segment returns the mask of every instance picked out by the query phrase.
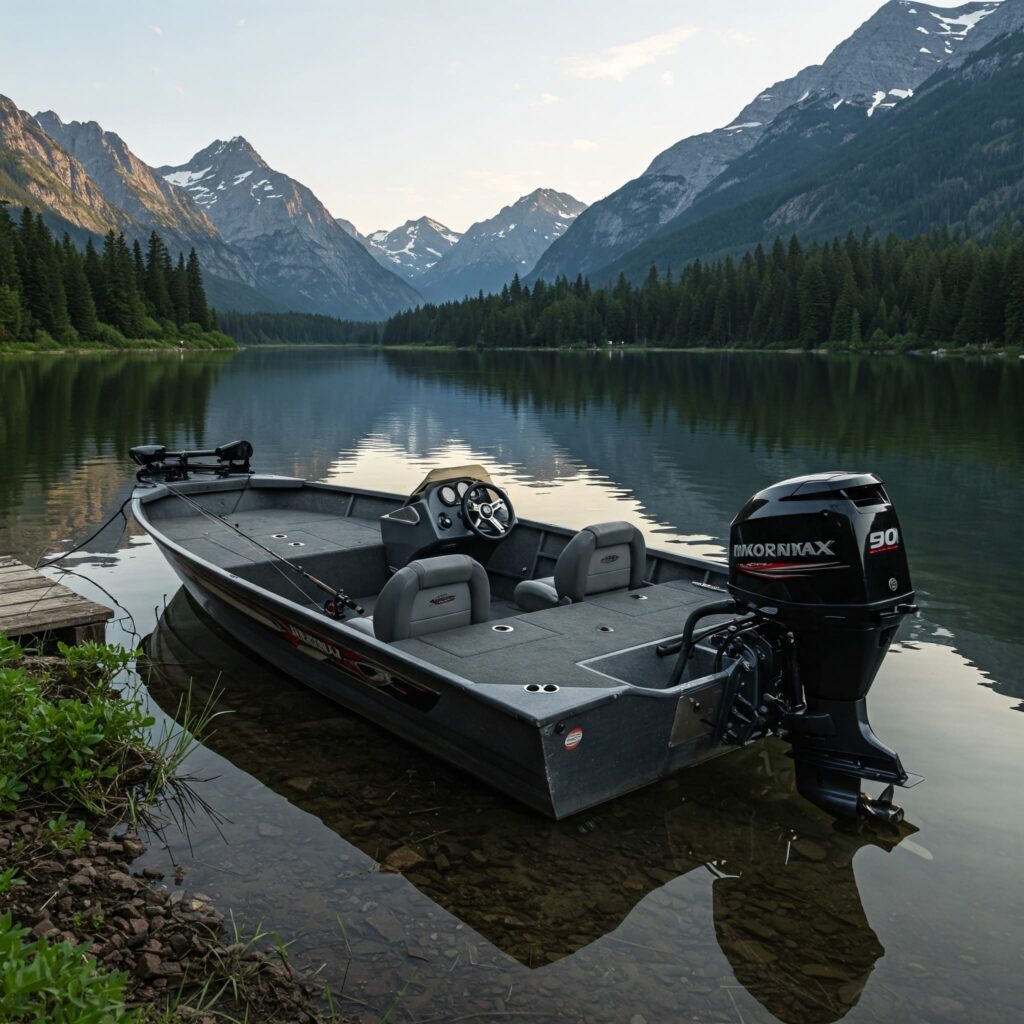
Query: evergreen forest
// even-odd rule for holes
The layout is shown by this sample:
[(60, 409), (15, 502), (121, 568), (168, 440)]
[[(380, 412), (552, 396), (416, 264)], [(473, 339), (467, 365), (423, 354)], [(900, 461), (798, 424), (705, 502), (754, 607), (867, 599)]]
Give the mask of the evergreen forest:
[(16, 221), (0, 202), (0, 346), (57, 349), (97, 346), (118, 348), (172, 346), (211, 348), (232, 347), (231, 339), (219, 331), (215, 313), (207, 304), (200, 263), (194, 249), (174, 259), (157, 233), (150, 234), (145, 251), (137, 239), (131, 245), (122, 234), (109, 231), (98, 247), (90, 238), (81, 252), (66, 234), (58, 241), (39, 215), (24, 207)]
[(694, 261), (675, 277), (670, 269), (662, 276), (653, 265), (644, 283), (634, 286), (622, 275), (612, 288), (593, 289), (583, 277), (524, 285), (517, 278), (499, 294), (422, 307), (393, 316), (380, 331), (385, 345), (447, 344), (459, 347), (598, 346), (616, 343), (674, 348), (839, 348), (866, 349), (972, 348), (1018, 346), (1024, 341), (1024, 241), (1012, 232), (997, 233), (984, 245), (941, 231), (906, 239), (892, 235), (884, 239), (868, 232), (804, 246), (797, 237), (715, 262)]

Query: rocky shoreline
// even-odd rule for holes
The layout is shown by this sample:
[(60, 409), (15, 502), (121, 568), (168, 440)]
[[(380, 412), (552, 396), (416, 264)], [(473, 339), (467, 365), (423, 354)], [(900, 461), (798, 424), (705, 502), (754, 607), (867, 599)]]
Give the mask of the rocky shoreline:
[(49, 825), (35, 812), (0, 821), (0, 869), (15, 868), (22, 883), (0, 895), (0, 912), (10, 912), (16, 924), (29, 929), (31, 937), (76, 945), (83, 957), (125, 976), (125, 1006), (173, 1008), (177, 1019), (206, 1024), (243, 1011), (250, 1022), (290, 1021), (311, 1024), (323, 1020), (317, 1001), (319, 988), (292, 969), (282, 948), (259, 948), (268, 944), (266, 934), (247, 938), (230, 932), (223, 916), (201, 892), (186, 893), (180, 873), (168, 886), (158, 868), (133, 873), (130, 864), (146, 850), (134, 831), (70, 845), (55, 841)]

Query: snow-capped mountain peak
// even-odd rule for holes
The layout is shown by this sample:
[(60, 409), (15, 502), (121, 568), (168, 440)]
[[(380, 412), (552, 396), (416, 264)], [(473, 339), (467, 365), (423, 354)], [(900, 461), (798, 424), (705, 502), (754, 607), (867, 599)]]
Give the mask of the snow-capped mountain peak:
[(429, 269), (417, 286), (429, 299), (444, 300), (482, 291), (497, 292), (518, 273), (522, 277), (529, 273), (541, 256), (554, 241), (563, 235), (587, 207), (573, 196), (548, 188), (539, 188), (501, 209), (494, 217), (472, 225), (446, 256)]
[(334, 312), (357, 318), (377, 318), (397, 308), (415, 304), (419, 296), (403, 281), (381, 268), (366, 250), (364, 244), (332, 216), (308, 186), (269, 166), (244, 137), (238, 135), (228, 140), (216, 140), (184, 164), (159, 168), (159, 174), (205, 212), (225, 240), (245, 251), (287, 308)]
[(463, 237), (440, 222), (429, 217), (422, 217), (416, 220), (410, 220), (392, 230), (380, 229), (370, 233), (365, 240), (369, 249), (382, 265), (412, 282), (436, 264)]

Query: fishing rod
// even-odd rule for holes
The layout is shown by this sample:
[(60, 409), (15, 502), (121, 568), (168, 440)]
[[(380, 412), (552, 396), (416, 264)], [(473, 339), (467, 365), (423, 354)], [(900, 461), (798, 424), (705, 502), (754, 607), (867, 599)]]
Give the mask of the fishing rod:
[(309, 572), (302, 567), (291, 562), (279, 553), (248, 535), (235, 524), (231, 523), (222, 516), (205, 507), (170, 484), (164, 483), (167, 490), (201, 515), (222, 525), (275, 560), (293, 571), (314, 586), (330, 595), (331, 599), (324, 603), (324, 613), (334, 619), (341, 619), (343, 608), (348, 608), (360, 615), (364, 615), (364, 609), (341, 588), (333, 586)]

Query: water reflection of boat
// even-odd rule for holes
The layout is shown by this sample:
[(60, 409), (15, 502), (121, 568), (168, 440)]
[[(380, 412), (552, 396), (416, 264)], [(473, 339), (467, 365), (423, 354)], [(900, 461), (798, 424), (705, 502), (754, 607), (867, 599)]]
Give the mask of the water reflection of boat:
[[(758, 745), (604, 806), (568, 823), (542, 819), (425, 754), (411, 752), (388, 734), (296, 684), (253, 657), (193, 604), (183, 589), (171, 601), (146, 644), (148, 684), (155, 701), (172, 714), (191, 685), (193, 703), (221, 690), (218, 707), (235, 712), (220, 719), (209, 744), (214, 750), (381, 863), (401, 865), (407, 881), (507, 954), (529, 966), (540, 966), (572, 954), (615, 930), (650, 893), (699, 868), (711, 872), (716, 937), (739, 982), (779, 1019), (806, 1024), (839, 1020), (857, 1001), (883, 949), (865, 916), (851, 862), (866, 844), (889, 850), (914, 831), (835, 825), (827, 815), (796, 796), (792, 767), (778, 743)], [(646, 910), (666, 916), (662, 939), (685, 955), (686, 936), (677, 914), (658, 901)]]

